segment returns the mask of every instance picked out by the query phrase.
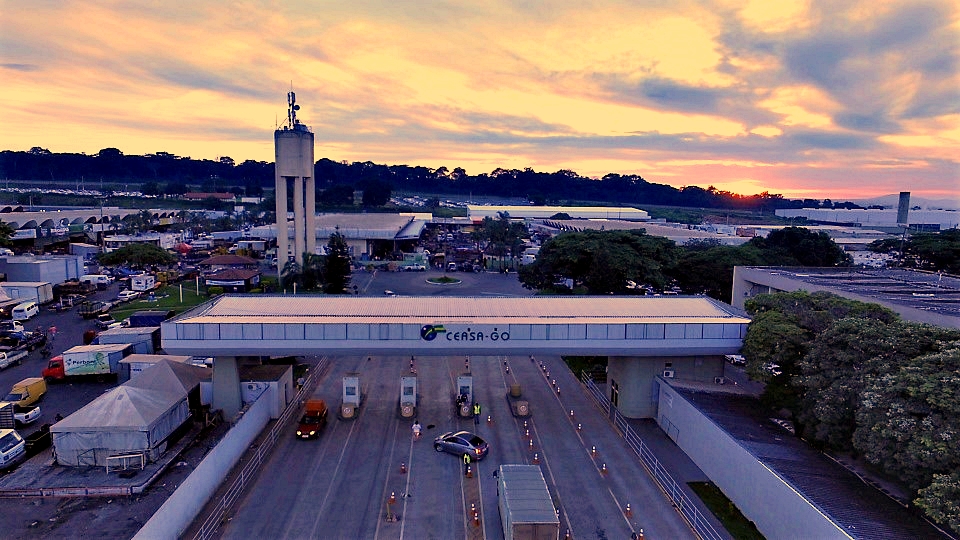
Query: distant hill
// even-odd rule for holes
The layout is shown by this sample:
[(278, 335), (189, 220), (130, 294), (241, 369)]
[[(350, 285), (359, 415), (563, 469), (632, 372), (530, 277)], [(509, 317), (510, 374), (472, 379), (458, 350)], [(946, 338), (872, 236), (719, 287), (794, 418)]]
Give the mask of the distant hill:
[[(929, 209), (960, 210), (960, 195), (955, 199), (929, 199), (915, 196), (911, 196), (910, 203), (911, 207), (919, 206), (924, 209)], [(897, 208), (899, 200), (899, 194), (890, 194), (868, 199), (859, 199), (851, 201), (861, 206), (867, 207), (873, 205), (881, 205), (892, 208)]]

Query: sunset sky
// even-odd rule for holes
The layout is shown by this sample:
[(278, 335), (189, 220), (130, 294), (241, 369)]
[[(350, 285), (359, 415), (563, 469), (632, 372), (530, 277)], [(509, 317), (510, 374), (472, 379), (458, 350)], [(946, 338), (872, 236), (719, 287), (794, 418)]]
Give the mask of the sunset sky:
[(292, 84), (302, 108), (300, 118), (316, 132), (316, 158), (466, 169), (472, 175), (501, 168), (570, 169), (584, 176), (638, 173), (650, 182), (715, 187), (749, 195), (765, 191), (796, 197), (862, 198), (908, 190), (921, 197), (960, 199), (960, 8), (956, 2), (734, 0), (606, 1), (575, 0), (515, 1), (354, 0), (349, 2), (279, 1), (271, 2), (0, 0), (0, 149), (95, 153), (110, 146), (129, 154), (167, 152), (195, 158), (273, 161), (273, 130), (286, 114), (286, 94)]

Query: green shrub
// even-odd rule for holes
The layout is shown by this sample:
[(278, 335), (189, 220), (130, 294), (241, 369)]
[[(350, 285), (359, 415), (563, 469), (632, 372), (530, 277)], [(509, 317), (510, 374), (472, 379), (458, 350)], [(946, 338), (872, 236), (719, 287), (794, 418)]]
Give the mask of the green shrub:
[(208, 296), (213, 296), (220, 295), (224, 293), (224, 291), (223, 287), (219, 286), (210, 286), (212, 287), (208, 287), (207, 292)]

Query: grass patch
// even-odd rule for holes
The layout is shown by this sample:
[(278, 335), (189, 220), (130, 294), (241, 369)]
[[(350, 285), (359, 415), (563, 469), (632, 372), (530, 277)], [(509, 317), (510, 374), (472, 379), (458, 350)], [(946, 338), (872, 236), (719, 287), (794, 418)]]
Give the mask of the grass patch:
[(690, 482), (688, 484), (721, 523), (734, 539), (753, 540), (761, 540), (765, 538), (757, 529), (753, 522), (749, 521), (741, 512), (722, 492), (713, 482)]
[(427, 279), (428, 282), (438, 284), (449, 284), (460, 283), (461, 280), (447, 276), (442, 276), (440, 277), (432, 277)]
[(147, 310), (173, 310), (179, 314), (210, 299), (201, 288), (198, 296), (194, 282), (183, 282), (183, 302), (180, 301), (180, 284), (172, 285), (159, 289), (155, 294), (156, 301), (150, 302), (142, 297), (121, 305), (109, 312), (118, 321), (126, 319), (136, 311)]
[(563, 356), (562, 359), (579, 380), (584, 372), (589, 372), (592, 374), (597, 371), (604, 373), (608, 360), (607, 356)]

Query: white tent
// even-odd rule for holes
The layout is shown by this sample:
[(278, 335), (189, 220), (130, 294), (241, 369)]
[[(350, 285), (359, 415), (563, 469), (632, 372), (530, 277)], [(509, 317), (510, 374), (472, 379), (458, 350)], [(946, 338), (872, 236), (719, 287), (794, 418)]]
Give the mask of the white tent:
[(166, 439), (190, 417), (188, 394), (203, 379), (204, 369), (163, 361), (146, 370), (138, 377), (104, 394), (50, 428), (57, 460), (61, 465), (76, 466), (105, 466), (108, 457), (131, 454), (143, 454), (149, 462), (156, 460), (166, 449)]

